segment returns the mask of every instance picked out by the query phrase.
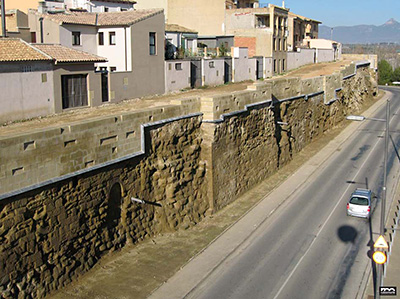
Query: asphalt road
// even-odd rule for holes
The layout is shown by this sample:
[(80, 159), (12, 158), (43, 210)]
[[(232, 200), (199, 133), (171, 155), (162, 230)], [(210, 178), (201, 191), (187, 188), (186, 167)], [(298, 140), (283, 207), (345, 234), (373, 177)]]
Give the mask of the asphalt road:
[[(360, 286), (366, 267), (371, 261), (369, 257), (371, 247), (379, 232), (380, 206), (383, 182), (384, 122), (372, 121), (365, 121), (360, 127), (314, 175), (313, 179), (296, 190), (286, 202), (266, 221), (218, 267), (204, 280), (188, 294), (186, 298), (355, 298), (360, 295)], [(400, 101), (400, 91), (394, 88), (391, 100), (390, 147), (388, 163), (388, 208), (391, 202), (390, 192), (397, 179), (399, 157), (392, 144), (400, 146)], [(356, 187), (370, 188), (378, 195), (377, 206), (370, 221), (346, 216), (346, 202)], [(372, 117), (385, 118), (385, 105)]]
[[(223, 235), (202, 254), (197, 257), (154, 293), (149, 298), (314, 298), (362, 298), (367, 266), (372, 265), (370, 257), (373, 242), (379, 234), (380, 209), (383, 181), (384, 135), (385, 123), (376, 121), (364, 121), (354, 132), (350, 130), (333, 153), (327, 155), (324, 162), (308, 172), (314, 165), (305, 166), (303, 175), (311, 175), (302, 181), (298, 178), (283, 184), (250, 213)], [(392, 88), (391, 113), (388, 170), (388, 198), (386, 212), (391, 204), (393, 185), (397, 183), (400, 157), (396, 149), (400, 147), (400, 89)], [(371, 221), (346, 216), (346, 202), (356, 187), (370, 188), (379, 196)], [(369, 117), (385, 118), (385, 104)], [(274, 203), (275, 198), (281, 196), (286, 199), (282, 205)], [(213, 259), (222, 251), (230, 252), (225, 256)], [(240, 241), (235, 240), (235, 236), (246, 236)], [(301, 177), (299, 173), (293, 176)]]

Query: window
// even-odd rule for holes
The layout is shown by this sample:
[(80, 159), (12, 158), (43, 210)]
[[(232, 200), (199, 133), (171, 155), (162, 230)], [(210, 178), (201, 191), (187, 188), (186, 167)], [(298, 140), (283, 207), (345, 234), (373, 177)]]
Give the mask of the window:
[(273, 68), (274, 70), (274, 74), (276, 71), (276, 59), (274, 59), (274, 64)]
[(104, 45), (104, 34), (103, 32), (99, 32), (98, 39), (98, 44), (100, 45)]
[(274, 38), (273, 41), (273, 50), (276, 51), (277, 50), (276, 43), (276, 38)]
[(182, 70), (182, 63), (175, 63), (175, 70)]
[(79, 32), (72, 32), (72, 45), (74, 46), (81, 45), (81, 33)]
[(282, 62), (282, 71), (285, 71), (285, 59), (283, 59)]
[(36, 32), (31, 32), (31, 41), (32, 43), (36, 43)]
[(109, 10), (109, 8), (108, 7), (104, 7), (104, 12), (108, 12)]
[(150, 32), (149, 35), (149, 54), (152, 55), (156, 55), (156, 33), (154, 32)]
[(112, 45), (116, 45), (116, 36), (115, 32), (109, 32), (109, 44)]
[(87, 73), (82, 75), (61, 75), (62, 95), (62, 105), (63, 109), (75, 107), (86, 106), (88, 105), (87, 79)]
[(115, 67), (110, 67), (110, 71), (113, 72), (114, 72), (118, 69)]
[(215, 68), (215, 64), (214, 61), (210, 61), (209, 64), (209, 68)]

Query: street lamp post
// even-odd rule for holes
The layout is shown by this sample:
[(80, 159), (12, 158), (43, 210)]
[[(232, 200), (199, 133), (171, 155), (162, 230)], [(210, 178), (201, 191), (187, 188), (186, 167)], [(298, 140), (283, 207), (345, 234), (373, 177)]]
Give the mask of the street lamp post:
[[(387, 190), (387, 171), (388, 149), (389, 132), (390, 112), (390, 102), (388, 98), (386, 105), (386, 118), (384, 119), (371, 118), (367, 118), (363, 116), (357, 116), (351, 115), (346, 117), (346, 119), (356, 121), (362, 121), (367, 120), (380, 121), (385, 122), (385, 138), (384, 159), (384, 167), (383, 171), (384, 173), (383, 190), (381, 206), (380, 231), (380, 235), (384, 237), (385, 231), (385, 213)], [(381, 285), (383, 278), (383, 265), (378, 265), (378, 270), (376, 279), (375, 292), (375, 298), (380, 298), (379, 289)]]

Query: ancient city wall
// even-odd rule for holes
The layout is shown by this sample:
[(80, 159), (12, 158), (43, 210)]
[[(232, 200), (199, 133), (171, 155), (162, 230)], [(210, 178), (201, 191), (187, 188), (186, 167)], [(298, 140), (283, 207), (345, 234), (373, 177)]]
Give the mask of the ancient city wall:
[[(291, 160), (294, 155), (322, 133), (337, 125), (349, 111), (355, 111), (375, 91), (367, 64), (354, 64), (336, 75), (302, 80), (298, 78), (284, 78), (256, 83), (246, 91), (206, 98), (190, 98), (172, 102), (172, 106), (162, 107), (84, 122), (36, 133), (0, 139), (2, 173), (10, 176), (0, 176), (2, 189), (5, 181), (14, 186), (10, 192), (3, 188), (0, 197), (0, 293), (7, 298), (29, 295), (40, 298), (66, 284), (75, 277), (87, 271), (106, 253), (155, 234), (195, 225), (206, 215), (225, 206)], [(52, 166), (57, 169), (46, 177)], [(30, 182), (37, 175), (39, 180)], [(15, 164), (7, 165), (15, 160)]]
[[(0, 294), (6, 298), (24, 298), (28, 294), (36, 298), (43, 298), (45, 294), (66, 284), (74, 277), (90, 269), (103, 254), (121, 247), (128, 242), (132, 243), (159, 232), (170, 231), (183, 226), (187, 227), (199, 222), (209, 208), (204, 192), (205, 162), (200, 160), (202, 138), (200, 133), (201, 117), (197, 116), (154, 127), (145, 133), (147, 148), (146, 154), (102, 169), (64, 180), (0, 202)], [(143, 203), (135, 202), (132, 197), (144, 201)]]

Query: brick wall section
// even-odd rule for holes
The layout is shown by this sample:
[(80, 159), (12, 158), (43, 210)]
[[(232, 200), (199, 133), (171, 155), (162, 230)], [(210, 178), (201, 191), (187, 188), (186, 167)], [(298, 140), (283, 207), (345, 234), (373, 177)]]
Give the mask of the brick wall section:
[(248, 57), (252, 57), (256, 55), (256, 38), (254, 37), (247, 37), (235, 36), (234, 39), (234, 46), (237, 47), (247, 47), (248, 49)]

